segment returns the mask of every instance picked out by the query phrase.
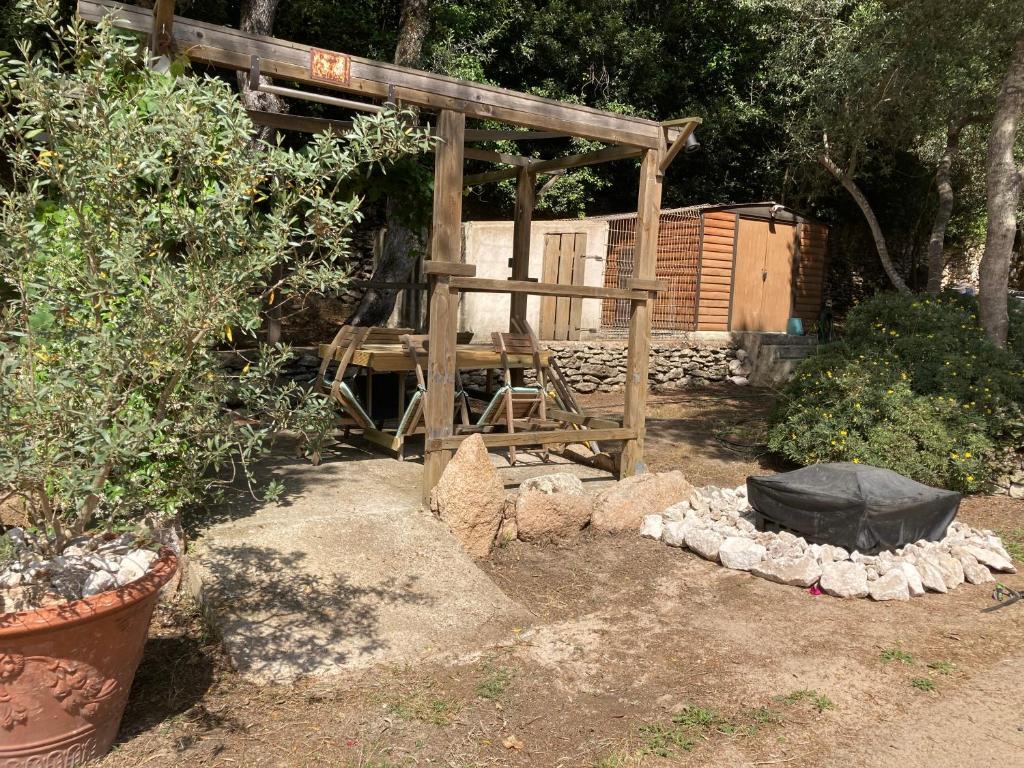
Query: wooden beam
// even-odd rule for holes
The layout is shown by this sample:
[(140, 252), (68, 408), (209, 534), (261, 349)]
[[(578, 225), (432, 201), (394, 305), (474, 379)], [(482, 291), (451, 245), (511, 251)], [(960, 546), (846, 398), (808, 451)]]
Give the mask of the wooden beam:
[[(643, 456), (650, 348), (651, 344), (651, 302), (649, 297), (643, 300), (634, 300), (631, 304), (625, 397), (624, 427), (634, 430), (637, 436), (624, 445), (619, 472), (622, 477), (632, 476), (640, 470)], [(640, 280), (655, 280), (662, 185), (659, 169), (665, 154), (665, 149), (645, 151), (641, 168), (634, 252), (636, 261), (634, 277)]]
[(489, 162), (502, 163), (519, 167), (527, 167), (536, 162), (533, 158), (487, 150), (468, 147), (464, 148), (465, 159), (479, 160)]
[(547, 282), (537, 282), (530, 280), (521, 281), (473, 277), (452, 277), (450, 284), (451, 289), (472, 292), (523, 294), (576, 298), (607, 299), (623, 299), (637, 301), (646, 301), (649, 297), (649, 292), (645, 290), (638, 291), (620, 288), (607, 288), (602, 286), (570, 285)]
[(620, 422), (611, 419), (592, 416), (556, 409), (548, 409), (548, 416), (552, 419), (566, 422), (579, 426), (602, 429), (607, 428), (618, 428), (622, 426)]
[[(544, 131), (557, 132), (612, 143), (646, 148), (662, 146), (665, 129), (659, 122), (618, 114), (491, 86), (447, 77), (387, 63), (331, 52), (325, 54), (347, 63), (347, 78), (329, 82), (313, 78), (310, 65), (313, 49), (309, 46), (175, 16), (173, 32), (173, 50), (185, 54), (194, 61), (237, 70), (249, 70), (251, 55), (260, 56), (262, 71), (265, 75), (292, 80), (297, 83), (360, 94), (366, 97), (386, 98), (390, 95), (404, 103), (429, 109), (458, 111), (472, 118), (494, 120)], [(151, 32), (152, 12), (148, 9), (105, 0), (78, 0), (78, 13), (81, 18), (95, 22), (114, 13), (114, 26), (146, 34)]]
[[(517, 178), (516, 203), (514, 218), (511, 273), (512, 281), (530, 282), (530, 251), (532, 228), (532, 219), (535, 203), (535, 177), (525, 168), (520, 168)], [(524, 327), (527, 320), (527, 293), (514, 293), (511, 300), (510, 317), (510, 328)]]
[(675, 158), (685, 147), (687, 140), (696, 128), (702, 122), (700, 118), (685, 118), (685, 122), (679, 134), (672, 143), (662, 160), (659, 166), (658, 172), (662, 177)]
[[(623, 427), (577, 430), (572, 429), (562, 430), (543, 430), (507, 433), (489, 433), (480, 435), (487, 447), (498, 447), (576, 443), (584, 443), (592, 441), (616, 441), (629, 440), (635, 437), (635, 430)], [(427, 451), (450, 450), (456, 449), (472, 435), (459, 435), (440, 438), (427, 438), (426, 443)]]
[[(628, 146), (613, 146), (587, 153), (546, 160), (538, 160), (529, 165), (530, 173), (534, 175), (561, 172), (570, 169), (619, 160), (638, 157), (642, 154), (642, 150)], [(463, 179), (465, 186), (474, 186), (514, 178), (518, 175), (518, 168), (509, 168), (467, 176)]]
[(247, 110), (250, 119), (257, 125), (264, 125), (281, 130), (289, 130), (313, 134), (323, 133), (330, 131), (340, 134), (347, 132), (353, 125), (352, 121), (343, 121), (297, 115), (286, 113), (280, 113), (257, 110)]
[[(455, 380), (457, 370), (456, 340), (459, 294), (450, 291), (451, 276), (444, 274), (431, 275), (427, 379), (427, 388), (424, 398), (424, 417), (427, 442), (446, 439), (453, 433)], [(442, 141), (436, 148), (433, 202), (433, 224), (430, 263), (457, 263), (461, 259), (462, 239), (461, 230), (463, 154), (465, 115), (445, 109), (438, 116), (437, 134)], [(422, 489), (424, 503), (429, 503), (430, 493), (439, 480), (451, 456), (451, 449), (429, 449), (425, 450)]]
[(153, 10), (149, 38), (149, 50), (153, 57), (171, 54), (172, 49), (173, 29), (175, 0), (156, 0)]
[(568, 138), (569, 134), (557, 132), (502, 130), (466, 129), (466, 142), (497, 141), (515, 141), (542, 140), (564, 138)]
[[(425, 275), (442, 275), (468, 277), (474, 277), (476, 273), (476, 265), (441, 259), (437, 260), (431, 259), (424, 262), (423, 271)], [(457, 253), (456, 256), (460, 257), (462, 253)]]

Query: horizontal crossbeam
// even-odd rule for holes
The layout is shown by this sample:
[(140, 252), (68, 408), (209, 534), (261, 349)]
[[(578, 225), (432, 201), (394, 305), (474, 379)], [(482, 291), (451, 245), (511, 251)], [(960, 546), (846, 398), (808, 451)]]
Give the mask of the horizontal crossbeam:
[[(506, 433), (496, 433), (482, 434), (478, 433), (487, 447), (499, 447), (537, 445), (616, 441), (635, 439), (637, 435), (635, 429), (622, 427), (616, 428), (552, 430)], [(455, 450), (472, 435), (456, 435), (448, 437), (427, 439), (425, 447), (427, 451), (440, 450)]]
[(568, 285), (553, 283), (470, 277), (453, 277), (449, 284), (450, 288), (470, 292), (507, 293), (513, 294), (518, 293), (576, 298), (621, 299), (639, 301), (646, 301), (651, 297), (647, 291), (593, 286)]
[[(343, 76), (329, 81), (313, 77), (311, 64), (314, 49), (309, 46), (175, 16), (172, 32), (172, 50), (188, 56), (191, 60), (235, 70), (250, 70), (252, 55), (259, 56), (262, 74), (303, 84), (383, 99), (392, 96), (403, 103), (431, 109), (457, 111), (476, 119), (490, 119), (544, 131), (558, 132), (611, 143), (658, 149), (664, 145), (666, 128), (656, 121), (622, 115), (491, 86), (447, 77), (396, 65), (332, 52), (323, 52), (327, 57), (345, 64)], [(112, 14), (115, 27), (149, 35), (152, 28), (152, 10), (105, 0), (78, 0), (78, 15), (85, 20), (96, 22)]]

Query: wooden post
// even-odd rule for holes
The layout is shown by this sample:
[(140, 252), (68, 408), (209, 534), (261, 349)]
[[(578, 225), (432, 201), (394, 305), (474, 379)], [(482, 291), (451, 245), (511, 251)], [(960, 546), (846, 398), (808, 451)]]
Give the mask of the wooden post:
[[(643, 455), (650, 347), (651, 307), (652, 295), (644, 300), (632, 300), (631, 305), (625, 398), (625, 409), (623, 426), (635, 430), (637, 437), (626, 442), (623, 449), (620, 471), (620, 478), (635, 475)], [(634, 252), (636, 256), (634, 278), (647, 280), (655, 278), (662, 184), (658, 174), (665, 150), (651, 150), (644, 152), (641, 168)]]
[[(516, 203), (513, 236), (513, 250), (511, 276), (511, 280), (528, 280), (530, 265), (530, 247), (532, 224), (532, 217), (535, 204), (535, 177), (525, 168), (520, 168), (517, 180)], [(509, 330), (514, 333), (525, 327), (527, 316), (527, 307), (528, 295), (523, 292), (511, 295), (510, 322)], [(518, 369), (512, 372), (513, 385), (522, 386), (524, 379), (524, 371)]]
[(155, 0), (153, 11), (149, 45), (151, 56), (169, 55), (172, 50), (173, 24), (175, 0)]
[[(456, 339), (459, 293), (450, 289), (450, 275), (428, 273), (430, 284), (430, 310), (426, 392), (424, 402), (426, 442), (451, 436), (453, 432), (456, 361)], [(461, 258), (461, 228), (463, 161), (465, 114), (442, 109), (438, 118), (437, 134), (442, 143), (436, 148), (431, 261), (459, 262)], [(451, 450), (431, 450), (428, 446), (425, 450), (422, 489), (424, 502), (429, 504), (429, 494), (437, 483), (451, 456)]]

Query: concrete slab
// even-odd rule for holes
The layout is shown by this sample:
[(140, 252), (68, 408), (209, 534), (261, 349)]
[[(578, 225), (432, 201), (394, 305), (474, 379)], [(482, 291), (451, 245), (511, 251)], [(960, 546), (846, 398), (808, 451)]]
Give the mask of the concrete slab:
[(295, 459), (275, 459), (269, 468), (286, 486), (283, 502), (224, 510), (225, 519), (203, 531), (190, 553), (189, 586), (209, 614), (235, 667), (244, 675), (261, 683), (288, 682), (302, 676), (323, 676), (385, 663), (406, 663), (428, 654), (466, 649), (500, 639), (514, 626), (526, 626), (532, 616), (508, 598), (468, 557), (445, 526), (419, 507), (421, 465), (349, 450), (330, 456), (319, 468)]

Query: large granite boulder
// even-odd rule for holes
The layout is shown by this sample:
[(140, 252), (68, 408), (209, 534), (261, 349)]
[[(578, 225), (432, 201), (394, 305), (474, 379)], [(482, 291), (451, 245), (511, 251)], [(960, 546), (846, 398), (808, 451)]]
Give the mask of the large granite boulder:
[(555, 473), (528, 479), (522, 483), (515, 507), (515, 515), (519, 538), (524, 541), (567, 538), (576, 535), (587, 523), (591, 517), (592, 503), (579, 478), (569, 473)]
[(669, 507), (689, 498), (694, 489), (680, 470), (670, 472), (646, 474), (626, 478), (598, 494), (595, 499), (591, 524), (595, 529), (607, 532), (637, 531), (646, 515), (662, 513)]
[(444, 471), (437, 485), (431, 493), (430, 509), (446, 523), (467, 552), (474, 557), (482, 558), (488, 555), (502, 521), (505, 498), (505, 489), (491, 461), (482, 437), (475, 433), (463, 442)]

